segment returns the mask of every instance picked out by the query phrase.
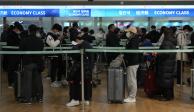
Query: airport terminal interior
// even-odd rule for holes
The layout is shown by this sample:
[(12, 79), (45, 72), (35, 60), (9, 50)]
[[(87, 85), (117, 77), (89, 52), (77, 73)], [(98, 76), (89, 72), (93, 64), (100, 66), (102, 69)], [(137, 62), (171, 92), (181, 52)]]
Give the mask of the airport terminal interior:
[[(3, 34), (8, 25), (13, 25), (13, 29), (17, 27), (16, 23), (22, 25), (24, 30), (28, 30), (30, 25), (34, 24), (38, 27), (42, 27), (46, 35), (44, 40), (41, 38), (44, 44), (44, 51), (31, 49), (22, 51), (18, 50), (18, 46), (9, 44), (8, 41), (3, 41), (1, 36), (0, 49), (0, 112), (194, 112), (194, 73), (192, 69), (194, 66), (193, 56), (194, 52), (194, 44), (192, 38), (194, 38), (194, 2), (190, 1), (180, 1), (175, 5), (176, 0), (169, 2), (166, 0), (156, 0), (156, 3), (148, 0), (143, 1), (139, 0), (136, 5), (135, 0), (132, 0), (132, 6), (130, 0), (126, 3), (130, 5), (124, 5), (125, 2), (119, 1), (118, 4), (113, 0), (115, 4), (110, 5), (111, 1), (104, 3), (100, 0), (99, 4), (93, 0), (85, 1), (85, 4), (74, 1), (71, 6), (71, 1), (65, 5), (60, 4), (56, 5), (50, 5), (52, 1), (48, 0), (43, 5), (35, 0), (35, 4), (31, 1), (34, 5), (28, 4), (28, 0), (24, 2), (11, 0), (8, 2), (4, 0), (3, 5), (0, 4), (0, 34)], [(106, 46), (106, 39), (109, 32), (110, 23), (119, 29), (120, 34), (130, 32), (134, 33), (134, 29), (129, 28), (135, 28), (135, 34), (139, 33), (142, 28), (146, 29), (145, 35), (152, 31), (153, 26), (157, 32), (161, 32), (161, 28), (164, 26), (169, 30), (176, 27), (176, 32), (184, 32), (184, 28), (188, 28), (190, 35), (190, 44), (178, 45), (178, 42), (172, 50), (168, 48), (162, 51), (161, 43), (151, 43), (151, 46), (145, 46), (138, 44), (138, 48), (133, 48), (126, 50), (131, 38), (122, 38), (120, 41), (120, 46)], [(85, 61), (84, 57), (80, 59), (82, 51), (73, 49), (72, 46), (77, 46), (80, 42), (70, 40), (70, 34), (64, 39), (66, 42), (57, 46), (49, 46), (47, 39), (55, 23), (59, 25), (63, 28), (68, 27), (67, 33), (75, 26), (79, 26), (79, 32), (84, 32), (86, 27), (90, 30), (94, 30), (94, 34), (90, 34), (95, 37), (99, 32), (99, 28), (104, 29), (104, 35), (100, 41), (97, 39), (91, 43), (92, 49), (87, 48), (82, 52), (90, 53), (93, 64), (92, 68), (89, 68), (91, 72), (92, 98), (88, 101), (83, 94), (87, 94), (88, 91), (82, 91), (87, 85), (82, 87), (83, 77), (85, 73)], [(41, 78), (43, 86), (43, 96), (37, 101), (30, 99), (30, 103), (25, 100), (21, 100), (19, 94), (23, 93), (22, 87), (25, 86), (24, 80), (22, 84), (18, 84), (22, 78), (18, 79), (20, 73), (25, 75), (23, 62), (19, 62), (17, 70), (14, 71), (16, 76), (12, 86), (9, 82), (9, 67), (11, 57), (36, 55), (41, 53), (44, 68), (41, 72)], [(136, 74), (135, 78), (138, 86), (136, 98), (134, 102), (128, 102), (124, 99), (128, 97), (129, 86), (129, 77), (127, 76), (130, 72), (123, 61), (119, 60), (121, 63), (119, 67), (115, 67), (115, 69), (122, 68), (122, 80), (118, 78), (113, 78), (115, 82), (110, 90), (110, 73), (111, 65), (109, 61), (115, 52), (118, 56), (130, 54), (137, 54), (142, 57), (144, 61), (139, 61), (137, 71), (133, 74)], [(160, 67), (159, 63), (163, 54), (165, 55), (174, 54), (175, 57), (171, 59), (169, 64), (165, 64), (165, 68), (171, 68), (172, 62), (175, 62), (170, 78), (165, 76), (165, 80), (172, 80), (173, 97), (169, 99), (161, 99), (161, 94), (155, 93), (150, 96), (146, 90), (150, 84), (155, 84), (155, 86), (151, 85), (151, 89), (155, 88), (163, 90), (157, 84), (158, 79), (156, 79)], [(74, 65), (77, 61), (72, 57), (79, 57), (79, 71), (76, 75), (80, 75), (80, 99), (79, 103), (69, 107), (68, 103), (72, 101), (70, 97), (72, 89), (72, 81), (69, 81), (68, 77), (74, 69)], [(62, 68), (58, 68), (55, 72), (60, 70), (61, 77), (60, 81), (52, 82), (52, 67), (58, 66), (59, 63), (62, 64)], [(121, 95), (122, 97), (121, 101), (109, 101), (112, 93), (114, 97)], [(57, 57), (51, 57), (54, 55), (61, 58), (58, 64), (52, 61)], [(44, 15), (39, 16), (36, 12), (41, 11), (45, 11)], [(181, 59), (177, 61), (176, 56), (181, 53)], [(148, 76), (151, 69), (155, 76)], [(177, 85), (177, 73), (181, 78)], [(188, 56), (187, 61), (183, 60), (185, 54)], [(166, 36), (164, 31), (159, 37)], [(31, 54), (34, 51), (39, 51), (39, 53)], [(35, 42), (32, 47), (38, 46)], [(148, 55), (152, 57), (150, 62)], [(76, 39), (80, 40), (79, 34)], [(59, 0), (58, 4), (64, 2)], [(30, 11), (35, 12), (30, 15)], [(31, 84), (32, 88), (36, 85)], [(174, 36), (177, 40), (178, 36)], [(58, 74), (56, 79), (60, 77)], [(144, 2), (149, 1), (148, 4)], [(105, 4), (110, 3), (109, 6)], [(166, 83), (165, 81), (160, 84)], [(30, 29), (27, 33), (30, 33)], [(131, 57), (129, 60), (133, 60)]]

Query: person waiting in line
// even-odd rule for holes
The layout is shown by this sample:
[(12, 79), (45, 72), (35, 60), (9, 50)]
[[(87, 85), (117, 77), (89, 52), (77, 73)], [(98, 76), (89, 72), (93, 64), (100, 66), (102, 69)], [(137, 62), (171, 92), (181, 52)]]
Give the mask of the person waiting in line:
[[(189, 58), (188, 60), (188, 55), (186, 53), (182, 53), (181, 55), (181, 53), (177, 53), (176, 57), (177, 63), (177, 85), (179, 86), (181, 83), (181, 70), (182, 68), (182, 71), (184, 71), (184, 67), (183, 67), (182, 67), (181, 67), (181, 63), (183, 63), (183, 66), (184, 66), (185, 61), (186, 62), (188, 62)], [(176, 35), (177, 41), (177, 45), (180, 46), (187, 46), (188, 44), (187, 35), (189, 32), (190, 27), (189, 25), (185, 25), (184, 27), (183, 25), (183, 30), (178, 32)], [(183, 84), (185, 83), (183, 80)]]
[[(24, 69), (23, 74), (24, 74), (22, 78), (22, 98), (24, 99), (20, 100), (23, 103), (31, 103), (32, 101), (32, 99), (34, 99), (39, 102), (42, 102), (43, 94), (43, 88), (41, 72), (42, 72), (44, 68), (44, 64), (43, 57), (42, 55), (23, 55), (22, 58), (22, 64)], [(44, 47), (44, 44), (40, 37), (35, 36), (39, 33), (37, 26), (35, 25), (30, 25), (28, 28), (29, 36), (21, 41), (19, 48), (22, 51), (42, 51)]]
[[(38, 37), (40, 37), (42, 38), (40, 39), (45, 40), (47, 35), (46, 34), (43, 27), (42, 27), (38, 28), (38, 29), (40, 33), (40, 36), (39, 35), (38, 33)], [(44, 42), (45, 41), (43, 41), (43, 42)]]
[(164, 37), (164, 32), (167, 27), (166, 26), (162, 26), (160, 30), (160, 37), (156, 45), (160, 46), (162, 44)]
[(156, 30), (156, 26), (152, 25), (151, 27), (151, 31), (147, 34), (147, 38), (151, 40), (152, 43), (157, 43), (160, 37), (160, 33)]
[[(13, 88), (12, 87), (16, 81), (16, 75), (17, 77), (16, 71), (18, 70), (19, 62), (20, 64), (19, 57), (18, 55), (8, 55), (7, 58), (7, 63), (6, 61), (7, 65), (8, 77), (9, 88)], [(9, 32), (9, 33), (6, 40), (8, 46), (19, 46), (21, 39), (20, 40), (20, 35), (23, 29), (23, 26), (20, 24), (14, 24), (13, 30)], [(11, 51), (17, 50), (16, 51), (18, 50), (16, 49), (11, 49)]]
[[(110, 24), (108, 27), (108, 31), (109, 30), (107, 35), (106, 36), (106, 46), (109, 47), (119, 47), (120, 45), (120, 40), (116, 33), (115, 32), (115, 25), (114, 24)], [(109, 63), (117, 57), (119, 55), (116, 53), (108, 53), (107, 55), (108, 59), (107, 57), (108, 61), (108, 63)]]
[(88, 27), (84, 27), (81, 31), (84, 33), (82, 37), (84, 40), (90, 43), (94, 42), (92, 41), (95, 40), (95, 37), (94, 37), (90, 35), (89, 34), (89, 28)]
[[(12, 25), (8, 26), (10, 25), (6, 25), (4, 28), (3, 32), (1, 34), (1, 42), (7, 42), (7, 36), (8, 36), (10, 32), (12, 32), (14, 26)], [(3, 69), (6, 73), (8, 69), (8, 68), (7, 64), (8, 66), (7, 62), (8, 60), (7, 59), (7, 55), (3, 55), (3, 59), (2, 60), (3, 62), (2, 63)], [(8, 49), (2, 49), (6, 51)]]
[(166, 26), (162, 26), (160, 29), (160, 33), (159, 31), (160, 34), (160, 38), (161, 37), (167, 27)]
[(143, 43), (147, 38), (146, 33), (147, 35), (147, 30), (148, 29), (144, 28), (139, 29), (141, 30), (140, 35), (141, 39), (140, 37), (140, 42)]
[[(69, 87), (70, 102), (65, 105), (69, 107), (75, 106), (80, 104), (81, 98), (81, 59), (80, 55), (76, 54), (72, 55), (71, 56), (74, 62), (71, 68), (71, 71), (67, 79), (69, 83), (70, 89)], [(85, 104), (88, 105), (89, 105), (92, 97), (92, 75), (93, 63), (91, 58), (91, 54), (89, 53), (84, 53), (84, 79), (85, 97), (84, 95), (85, 100)], [(73, 46), (74, 51), (75, 50), (84, 49), (91, 49), (92, 47), (88, 42), (83, 40), (83, 39), (79, 34), (76, 38), (75, 43), (77, 44)]]
[(9, 33), (9, 27), (11, 27), (7, 24), (6, 24), (3, 29), (3, 31), (0, 36), (0, 41), (2, 42), (6, 42), (6, 39)]
[(72, 26), (73, 27), (69, 29), (70, 35), (70, 41), (75, 41), (76, 36), (79, 34), (79, 30), (78, 32), (79, 27), (77, 22), (74, 22)]
[(95, 32), (92, 28), (90, 31), (89, 29), (89, 34), (91, 37), (92, 42), (93, 44), (94, 40), (96, 40), (95, 36)]
[[(53, 55), (48, 57), (52, 58), (51, 59), (51, 87), (59, 87), (61, 86), (61, 82), (62, 74), (60, 69), (58, 68), (61, 68), (62, 56), (60, 55)], [(58, 24), (54, 24), (51, 30), (53, 30), (47, 34), (46, 43), (49, 46), (54, 48), (55, 47), (59, 46), (60, 42), (61, 44), (62, 36), (62, 26)]]
[(68, 26), (67, 26), (63, 28), (63, 35), (64, 37), (62, 38), (67, 39), (69, 40), (70, 39), (69, 28)]
[[(172, 100), (174, 97), (174, 76), (173, 78), (174, 74), (173, 75), (174, 70), (176, 61), (175, 59), (176, 55), (175, 53), (160, 53), (162, 54), (158, 54), (157, 61), (157, 76), (156, 74), (157, 83), (160, 93), (161, 97), (157, 98), (160, 100), (165, 101)], [(173, 29), (167, 28), (164, 32), (164, 39), (160, 47), (160, 49), (176, 49), (176, 39), (172, 30)]]
[(103, 28), (99, 28), (97, 34), (96, 32), (95, 37), (97, 41), (97, 45), (101, 45), (103, 41), (105, 38), (105, 32)]
[[(128, 65), (127, 70), (127, 83), (128, 97), (125, 99), (124, 100), (125, 103), (135, 103), (136, 101), (137, 86), (137, 82), (136, 75), (137, 77), (137, 72), (139, 65), (140, 62), (139, 61), (140, 57), (139, 59), (139, 54), (137, 53), (128, 53), (127, 55), (126, 53), (124, 57), (125, 59), (127, 67)], [(128, 38), (128, 42), (126, 46), (126, 49), (138, 49), (139, 45), (139, 38), (137, 34), (137, 30), (136, 28), (131, 26), (132, 27), (130, 27), (125, 31), (127, 32), (126, 35)]]

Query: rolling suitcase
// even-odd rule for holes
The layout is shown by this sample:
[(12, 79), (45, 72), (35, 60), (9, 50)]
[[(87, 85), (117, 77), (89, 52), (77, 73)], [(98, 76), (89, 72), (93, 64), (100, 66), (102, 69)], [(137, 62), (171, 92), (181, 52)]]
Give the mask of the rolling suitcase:
[(157, 91), (156, 79), (156, 75), (155, 72), (153, 68), (149, 68), (146, 74), (144, 88), (144, 90), (147, 96), (151, 98), (155, 96), (154, 95), (157, 93), (158, 89)]
[(22, 73), (20, 72), (16, 72), (16, 76), (15, 89), (15, 96), (16, 100), (19, 100), (22, 96), (22, 90), (21, 92), (22, 88), (21, 90), (22, 80)]
[(124, 81), (125, 83), (124, 78), (124, 73), (122, 68), (120, 67), (118, 68), (109, 68), (108, 71), (108, 78), (107, 87), (108, 91), (107, 89), (107, 94), (108, 102), (111, 103), (123, 103), (124, 97), (125, 96), (124, 93)]
[(22, 82), (23, 74), (22, 61), (20, 64), (19, 71), (14, 72), (16, 73), (16, 78), (14, 88), (15, 95), (16, 101), (20, 101), (22, 99), (23, 95), (22, 96), (23, 92), (22, 89), (23, 83)]

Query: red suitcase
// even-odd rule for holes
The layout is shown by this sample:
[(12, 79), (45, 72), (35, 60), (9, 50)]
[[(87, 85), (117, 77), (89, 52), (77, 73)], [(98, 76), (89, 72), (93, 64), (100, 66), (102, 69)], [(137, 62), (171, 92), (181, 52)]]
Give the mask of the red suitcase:
[(152, 67), (150, 68), (149, 68), (147, 72), (145, 77), (144, 90), (147, 96), (151, 98), (154, 97), (154, 96), (157, 92), (158, 91), (156, 81), (156, 75), (155, 71)]

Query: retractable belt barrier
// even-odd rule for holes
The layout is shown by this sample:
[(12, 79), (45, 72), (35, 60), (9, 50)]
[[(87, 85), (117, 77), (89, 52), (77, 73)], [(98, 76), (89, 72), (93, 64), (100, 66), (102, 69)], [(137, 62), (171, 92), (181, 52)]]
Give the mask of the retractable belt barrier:
[[(141, 47), (140, 49), (132, 50), (127, 50), (123, 47), (94, 47), (94, 49), (88, 49), (82, 50), (84, 49), (78, 50), (69, 50), (73, 47), (58, 47), (54, 48), (50, 47), (46, 47), (45, 46), (44, 51), (0, 51), (0, 55), (6, 54), (7, 55), (17, 54), (20, 55), (26, 55), (33, 54), (31, 55), (42, 54), (70, 54), (74, 53), (81, 54), (81, 74), (82, 80), (81, 78), (82, 90), (82, 102), (84, 102), (84, 68), (83, 59), (84, 52), (97, 53), (101, 52), (112, 53), (179, 53), (190, 53), (194, 52), (194, 46), (184, 46), (183, 48), (182, 46), (180, 50), (179, 47), (177, 47), (178, 49), (159, 50), (159, 47)], [(0, 46), (1, 48), (6, 49), (18, 49), (18, 47), (10, 46)], [(52, 51), (45, 51), (47, 50), (54, 50)], [(84, 105), (84, 103), (81, 104)]]

